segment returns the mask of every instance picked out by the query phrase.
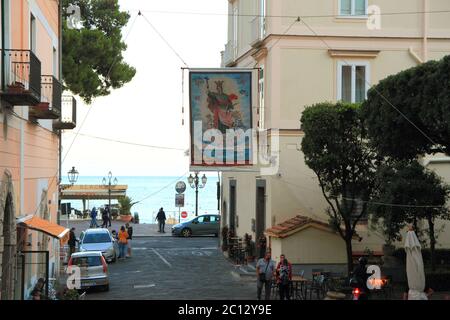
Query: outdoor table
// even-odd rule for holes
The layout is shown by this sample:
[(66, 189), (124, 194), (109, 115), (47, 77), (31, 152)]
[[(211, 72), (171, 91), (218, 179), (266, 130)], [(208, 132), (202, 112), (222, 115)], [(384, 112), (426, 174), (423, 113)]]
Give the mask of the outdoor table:
[(306, 300), (306, 284), (309, 280), (301, 276), (292, 276), (291, 282), (294, 295), (293, 296), (294, 299)]

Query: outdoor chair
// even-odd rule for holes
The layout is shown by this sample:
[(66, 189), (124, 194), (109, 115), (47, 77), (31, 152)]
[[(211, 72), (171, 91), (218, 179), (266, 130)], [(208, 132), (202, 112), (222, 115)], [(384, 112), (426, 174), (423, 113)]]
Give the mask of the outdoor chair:
[(310, 300), (312, 300), (312, 297), (315, 292), (317, 299), (321, 299), (325, 296), (325, 292), (324, 283), (325, 277), (322, 275), (317, 275), (319, 276), (314, 276), (312, 281), (307, 289), (309, 292), (310, 296)]

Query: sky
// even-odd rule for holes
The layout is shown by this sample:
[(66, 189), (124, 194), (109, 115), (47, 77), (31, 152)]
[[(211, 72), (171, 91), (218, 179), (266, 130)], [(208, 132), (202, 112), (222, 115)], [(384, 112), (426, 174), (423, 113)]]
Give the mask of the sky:
[[(185, 113), (185, 125), (182, 127), (182, 71), (183, 63), (142, 17), (138, 17), (130, 32), (131, 23), (140, 10), (191, 68), (200, 67), (220, 67), (220, 53), (224, 48), (227, 38), (227, 15), (217, 15), (167, 14), (162, 12), (197, 12), (226, 14), (228, 9), (228, 0), (169, 0), (159, 1), (137, 0), (119, 0), (122, 10), (130, 12), (131, 18), (123, 33), (128, 48), (124, 55), (125, 61), (138, 69), (135, 78), (123, 87), (112, 92), (109, 96), (97, 98), (88, 106), (78, 97), (77, 128), (71, 131), (63, 131), (63, 156), (62, 173), (68, 172), (74, 165), (82, 176), (104, 176), (110, 171), (116, 176), (181, 176), (189, 171), (189, 159), (182, 150), (189, 149), (189, 121)], [(93, 136), (148, 145), (164, 146), (181, 150), (164, 150), (121, 144), (92, 138), (87, 136)], [(185, 72), (185, 98), (188, 92), (188, 74)], [(188, 109), (188, 100), (185, 99), (184, 106)]]

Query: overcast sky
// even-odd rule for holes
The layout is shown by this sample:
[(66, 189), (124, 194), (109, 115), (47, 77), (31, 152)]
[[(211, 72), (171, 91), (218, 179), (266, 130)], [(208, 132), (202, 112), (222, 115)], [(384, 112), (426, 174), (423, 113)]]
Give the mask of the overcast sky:
[[(63, 135), (63, 158), (69, 150), (63, 164), (63, 175), (74, 165), (82, 176), (93, 175), (104, 176), (111, 170), (115, 176), (131, 175), (136, 176), (164, 175), (180, 176), (189, 170), (189, 158), (185, 156), (183, 151), (169, 150), (160, 150), (115, 143), (78, 135), (69, 151), (70, 146), (78, 130), (84, 134), (148, 145), (154, 145), (185, 149), (189, 147), (189, 129), (187, 117), (183, 128), (181, 111), (182, 97), (182, 62), (160, 38), (142, 17), (138, 18), (126, 41), (128, 48), (124, 55), (126, 61), (137, 69), (137, 74), (131, 82), (122, 88), (112, 92), (110, 96), (95, 99), (91, 105), (87, 106), (78, 98), (78, 111), (77, 128), (72, 131), (65, 131)], [(143, 13), (175, 49), (190, 67), (220, 67), (220, 53), (224, 48), (227, 38), (227, 17), (223, 15), (202, 15), (157, 13), (148, 11), (202, 12), (227, 13), (228, 0), (166, 0), (162, 1), (132, 0), (119, 0), (123, 10), (129, 11), (132, 16), (128, 25), (122, 32), (126, 35), (134, 18), (140, 9)], [(90, 107), (91, 109), (82, 128), (81, 126)], [(185, 81), (189, 80), (186, 73)]]

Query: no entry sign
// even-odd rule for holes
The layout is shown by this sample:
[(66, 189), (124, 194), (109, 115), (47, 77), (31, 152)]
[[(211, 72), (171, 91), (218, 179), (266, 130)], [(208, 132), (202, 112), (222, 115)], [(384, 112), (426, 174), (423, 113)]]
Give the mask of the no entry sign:
[(185, 211), (184, 210), (181, 214), (181, 217), (184, 219), (188, 217), (188, 213)]

